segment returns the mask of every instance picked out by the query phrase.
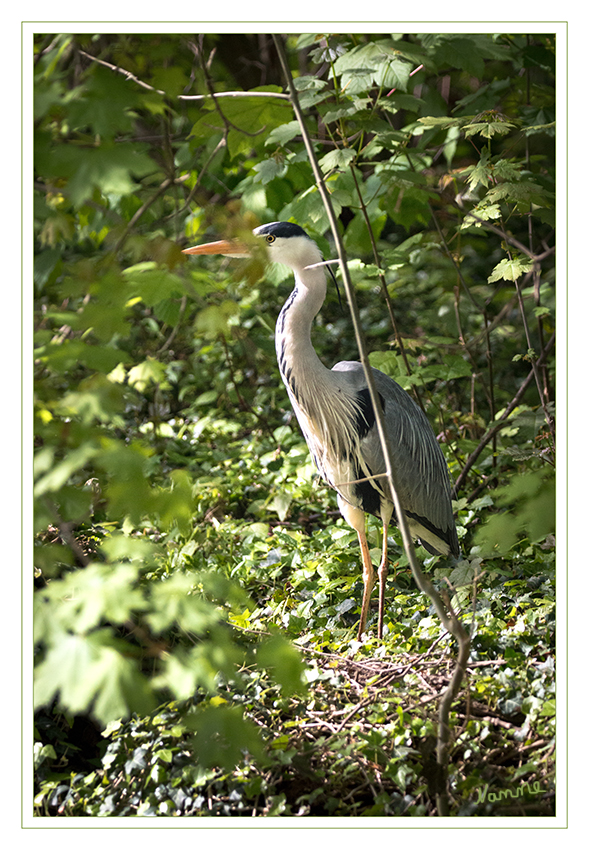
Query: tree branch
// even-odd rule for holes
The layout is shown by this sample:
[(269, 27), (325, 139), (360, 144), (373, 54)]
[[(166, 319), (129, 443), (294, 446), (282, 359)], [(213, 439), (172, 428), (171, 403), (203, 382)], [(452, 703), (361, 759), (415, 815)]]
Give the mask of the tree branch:
[(229, 97), (234, 98), (246, 97), (251, 98), (268, 97), (278, 99), (290, 100), (289, 95), (284, 93), (274, 92), (260, 92), (238, 91), (232, 91), (228, 92), (215, 92), (214, 95), (208, 94), (202, 95), (178, 95), (178, 100), (191, 101), (201, 101), (209, 99), (212, 97), (217, 98)]
[[(188, 101), (202, 101), (224, 97), (238, 98), (242, 97), (255, 98), (266, 97), (290, 100), (289, 94), (273, 92), (228, 91), (230, 92), (210, 92), (206, 94), (192, 95), (177, 95), (177, 100)], [(92, 55), (80, 49), (79, 53), (89, 60), (97, 63), (123, 76), (128, 80), (132, 81), (146, 90), (152, 91), (160, 95), (168, 97), (165, 91), (157, 89), (149, 84), (141, 80), (131, 72), (121, 67), (108, 62)]]

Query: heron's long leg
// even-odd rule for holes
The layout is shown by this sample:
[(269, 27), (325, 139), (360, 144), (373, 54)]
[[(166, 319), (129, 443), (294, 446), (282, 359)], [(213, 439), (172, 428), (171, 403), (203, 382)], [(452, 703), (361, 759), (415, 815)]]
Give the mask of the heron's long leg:
[(358, 632), (358, 640), (360, 640), (366, 624), (371, 595), (374, 585), (376, 576), (373, 566), (366, 536), (365, 529), (357, 530), (362, 555), (364, 588), (362, 606)]
[(376, 578), (369, 550), (365, 527), (366, 523), (365, 514), (361, 509), (353, 507), (338, 494), (338, 503), (341, 513), (349, 524), (357, 533), (360, 545), (362, 559), (364, 587), (361, 614), (358, 633), (359, 640), (365, 628), (371, 595)]
[(384, 604), (386, 580), (388, 573), (388, 522), (383, 520), (382, 559), (378, 570), (379, 580), (379, 603), (378, 626), (378, 638), (382, 639), (384, 612)]

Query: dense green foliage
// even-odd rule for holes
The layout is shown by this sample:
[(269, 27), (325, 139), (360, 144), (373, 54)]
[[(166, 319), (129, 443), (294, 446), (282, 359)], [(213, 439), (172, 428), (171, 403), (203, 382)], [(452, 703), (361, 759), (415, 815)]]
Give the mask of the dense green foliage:
[[(188, 259), (180, 249), (195, 242), (247, 233), (259, 222), (291, 219), (305, 228), (331, 256), (327, 218), (284, 87), (270, 36), (40, 35), (35, 42), (35, 604), (37, 814), (428, 815), (435, 698), (448, 679), (453, 646), (411, 579), (403, 549), (393, 544), (384, 641), (353, 641), (363, 586), (354, 534), (338, 516), (334, 493), (318, 482), (274, 363), (273, 324), (290, 285), (287, 269), (264, 266), (263, 257), (233, 262)], [(389, 374), (424, 404), (457, 483), (457, 519), (465, 560), (453, 567), (419, 552), (471, 632), (473, 649), (467, 684), (456, 708), (451, 774), (453, 815), (552, 813), (554, 710), (554, 37), (516, 35), (308, 35), (286, 39), (291, 68), (343, 236), (373, 364)], [(326, 364), (356, 357), (351, 321), (331, 291), (313, 332), (315, 346)], [(501, 804), (477, 801), (484, 788), (516, 790), (522, 782), (541, 790)], [(103, 733), (89, 748), (75, 731)], [(374, 559), (379, 557), (378, 526), (370, 521)]]

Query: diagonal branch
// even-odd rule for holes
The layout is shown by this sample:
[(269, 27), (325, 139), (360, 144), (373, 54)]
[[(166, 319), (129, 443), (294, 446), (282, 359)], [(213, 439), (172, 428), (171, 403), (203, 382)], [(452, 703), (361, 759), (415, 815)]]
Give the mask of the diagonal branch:
[(150, 91), (152, 91), (163, 96), (166, 96), (166, 92), (155, 88), (149, 84), (141, 80), (131, 72), (121, 67), (108, 62), (79, 49), (79, 53), (86, 58), (124, 76), (128, 80), (135, 82), (138, 85)]
[[(520, 401), (529, 385), (535, 377), (535, 370), (532, 368), (522, 383), (518, 391), (510, 403), (503, 411), (498, 421), (492, 425), (480, 441), (477, 447), (468, 458), (455, 483), (453, 490), (453, 498), (455, 498), (471, 468), (487, 444), (491, 441), (498, 431), (504, 428), (509, 417)], [(555, 335), (553, 334), (538, 358), (535, 365), (541, 365), (545, 360), (555, 341)]]

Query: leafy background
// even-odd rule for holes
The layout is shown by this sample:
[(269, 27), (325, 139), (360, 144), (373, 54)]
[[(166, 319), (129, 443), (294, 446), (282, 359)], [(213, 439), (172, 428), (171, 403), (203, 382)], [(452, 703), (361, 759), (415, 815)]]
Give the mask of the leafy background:
[[(332, 255), (326, 217), (288, 100), (282, 78), (270, 35), (54, 35), (35, 38), (35, 758), (37, 815), (425, 816), (434, 813), (432, 754), (437, 696), (449, 679), (454, 647), (412, 581), (398, 540), (387, 595), (387, 633), (381, 644), (374, 637), (374, 622), (361, 646), (353, 638), (363, 588), (354, 533), (339, 518), (333, 493), (318, 482), (276, 371), (272, 327), (291, 283), (286, 270), (260, 262), (187, 261), (180, 248), (198, 241), (247, 233), (260, 221), (297, 220)], [(285, 40), (291, 68), (343, 236), (373, 363), (415, 394), (427, 411), (457, 484), (457, 518), (465, 560), (453, 569), (420, 551), (433, 579), (449, 591), (474, 644), (467, 683), (454, 706), (450, 779), (453, 815), (554, 814), (554, 35), (464, 34), (302, 35)], [(326, 364), (354, 356), (351, 322), (331, 291), (314, 331), (314, 344)], [(372, 555), (379, 556), (378, 525), (370, 521)], [(252, 98), (222, 96), (235, 91), (252, 91)]]

